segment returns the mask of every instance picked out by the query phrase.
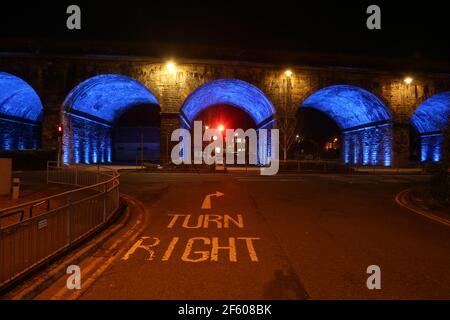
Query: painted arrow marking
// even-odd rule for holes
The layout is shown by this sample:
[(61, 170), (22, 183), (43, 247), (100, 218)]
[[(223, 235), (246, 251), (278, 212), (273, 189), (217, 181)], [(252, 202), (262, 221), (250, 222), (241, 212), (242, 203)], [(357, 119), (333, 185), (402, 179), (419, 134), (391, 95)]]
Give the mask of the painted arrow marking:
[(211, 209), (211, 198), (212, 196), (219, 197), (223, 196), (225, 194), (218, 191), (215, 192), (217, 193), (207, 195), (204, 200), (202, 204), (201, 209)]

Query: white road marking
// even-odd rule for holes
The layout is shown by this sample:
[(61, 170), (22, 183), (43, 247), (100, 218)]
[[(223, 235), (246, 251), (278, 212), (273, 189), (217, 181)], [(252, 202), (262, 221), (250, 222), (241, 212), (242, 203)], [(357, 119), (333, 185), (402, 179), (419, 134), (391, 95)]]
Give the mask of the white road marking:
[(202, 209), (211, 209), (211, 198), (212, 196), (219, 197), (223, 196), (224, 194), (218, 191), (217, 191), (213, 194), (211, 194), (207, 195), (203, 201), (201, 208)]
[(238, 177), (234, 178), (238, 181), (245, 182), (300, 182), (304, 181), (304, 179), (299, 177), (276, 178), (268, 178), (250, 177)]
[(450, 227), (450, 221), (444, 218), (442, 218), (434, 214), (416, 208), (410, 207), (404, 199), (405, 195), (411, 190), (409, 189), (400, 192), (396, 195), (395, 200), (399, 205), (415, 213), (435, 221), (443, 224)]

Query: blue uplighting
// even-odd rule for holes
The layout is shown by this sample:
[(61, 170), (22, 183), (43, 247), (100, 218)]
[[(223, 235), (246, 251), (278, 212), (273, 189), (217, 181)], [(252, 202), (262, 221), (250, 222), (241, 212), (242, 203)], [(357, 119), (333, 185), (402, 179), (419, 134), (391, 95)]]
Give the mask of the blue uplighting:
[(417, 109), (414, 113), (411, 119), (412, 124), (418, 132), (420, 134), (428, 133), (432, 132), (443, 131), (448, 125), (450, 114), (450, 92), (445, 92), (434, 95), (423, 102)]
[(39, 122), (41, 121), (43, 114), (43, 109), (42, 104), (38, 96), (31, 86), (21, 79), (8, 73), (0, 72), (0, 149), (7, 150), (14, 150), (35, 149), (39, 147), (41, 130)]
[(343, 133), (343, 156), (345, 164), (350, 164), (350, 158), (353, 165), (374, 166), (391, 166), (392, 158), (392, 149), (391, 145), (392, 137), (392, 129), (391, 124), (386, 124), (381, 126), (374, 126), (351, 131), (347, 131)]
[(444, 134), (431, 134), (429, 135), (424, 135), (420, 137), (421, 162), (438, 162), (442, 161), (442, 147), (444, 140)]
[(343, 132), (343, 160), (345, 164), (372, 166), (390, 166), (392, 161), (392, 126), (390, 122), (393, 119), (391, 113), (381, 100), (371, 93), (363, 89), (357, 87), (346, 85), (335, 85), (319, 90), (307, 98), (301, 107), (314, 108), (326, 114), (335, 121)]
[(72, 163), (82, 163), (86, 164), (95, 163), (102, 163), (111, 162), (111, 133), (112, 127), (107, 125), (103, 124), (78, 116), (68, 114), (66, 115), (64, 125), (66, 129), (64, 132), (63, 147), (63, 160), (65, 164)]
[(79, 84), (66, 98), (64, 104), (64, 120), (65, 130), (63, 142), (63, 157), (64, 163), (103, 163), (112, 161), (112, 143), (111, 139), (112, 126), (126, 110), (140, 104), (156, 105), (158, 102), (154, 95), (141, 83), (129, 77), (113, 74), (106, 74), (93, 77)]
[(92, 77), (79, 84), (76, 88), (71, 91), (64, 102), (64, 107), (67, 112), (75, 111), (94, 116), (112, 123), (116, 121), (127, 108), (140, 104), (158, 104), (156, 97), (141, 83), (131, 78), (122, 75), (112, 74), (105, 74)]
[(8, 73), (0, 72), (0, 117), (3, 115), (10, 116), (19, 119), (31, 120), (36, 122), (41, 121), (43, 114), (43, 107), (40, 99), (32, 87), (21, 79)]
[(371, 93), (363, 89), (348, 85), (334, 85), (319, 90), (307, 98), (302, 105), (302, 107), (311, 107), (323, 112), (332, 118), (338, 125), (341, 129), (345, 129), (382, 121), (387, 121), (392, 119), (392, 115), (388, 109), (380, 99)]
[(444, 140), (444, 136), (442, 132), (448, 127), (450, 116), (450, 92), (445, 92), (434, 95), (423, 102), (414, 113), (411, 119), (411, 123), (418, 133), (420, 141), (421, 162), (440, 162), (442, 159), (442, 148)]
[(251, 84), (241, 80), (235, 79), (221, 79), (209, 82), (201, 86), (189, 95), (182, 107), (182, 111), (191, 124), (200, 112), (211, 106), (219, 104), (226, 104), (240, 108), (246, 112), (252, 117), (256, 124), (258, 124), (271, 117), (275, 114), (275, 109), (272, 104), (261, 90)]

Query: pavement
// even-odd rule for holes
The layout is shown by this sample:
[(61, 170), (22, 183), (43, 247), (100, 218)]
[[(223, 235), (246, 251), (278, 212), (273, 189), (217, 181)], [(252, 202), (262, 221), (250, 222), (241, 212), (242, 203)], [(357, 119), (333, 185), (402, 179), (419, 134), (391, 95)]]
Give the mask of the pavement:
[[(51, 184), (46, 183), (46, 171), (17, 171), (13, 173), (13, 178), (20, 178), (20, 190), (19, 199), (12, 200), (10, 196), (0, 196), (0, 210), (9, 208), (24, 204), (32, 201), (36, 201), (50, 196), (74, 189), (74, 187), (61, 185)], [(20, 222), (20, 214), (7, 217), (1, 219), (1, 224), (3, 227)], [(34, 215), (38, 215), (47, 211), (43, 206), (39, 206), (33, 211)], [(50, 205), (54, 206), (59, 205), (53, 201)], [(25, 209), (28, 213), (28, 208), (24, 208)], [(27, 218), (27, 213), (24, 218)]]
[[(63, 276), (38, 295), (36, 299), (298, 299), (450, 299), (450, 231), (449, 226), (416, 213), (398, 204), (395, 197), (398, 193), (426, 180), (428, 177), (420, 175), (281, 174), (274, 176), (220, 174), (162, 173), (123, 173), (121, 177), (121, 191), (129, 204), (130, 218), (124, 227), (97, 251), (80, 263), (82, 290), (68, 290), (66, 284), (67, 276)], [(375, 265), (380, 268), (381, 289), (367, 289), (368, 268)]]

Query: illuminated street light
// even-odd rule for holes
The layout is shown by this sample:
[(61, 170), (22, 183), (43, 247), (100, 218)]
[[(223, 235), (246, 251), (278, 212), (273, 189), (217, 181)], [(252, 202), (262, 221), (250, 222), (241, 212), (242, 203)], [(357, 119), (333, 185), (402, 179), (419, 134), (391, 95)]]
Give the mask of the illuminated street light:
[(216, 141), (217, 140), (217, 136), (213, 136), (213, 140)]
[(224, 129), (224, 124), (223, 126), (222, 124), (218, 126), (218, 130), (221, 132), (224, 131), (225, 127)]
[(209, 128), (209, 126), (207, 125), (205, 125), (205, 129), (208, 130)]
[(285, 71), (286, 78), (287, 77), (291, 77), (293, 73), (292, 71), (288, 69), (288, 70)]
[(412, 83), (413, 79), (410, 77), (406, 77), (404, 80), (405, 83), (408, 84), (408, 85)]
[(170, 73), (175, 73), (176, 71), (176, 67), (175, 63), (171, 62), (168, 62), (166, 65), (167, 68)]

